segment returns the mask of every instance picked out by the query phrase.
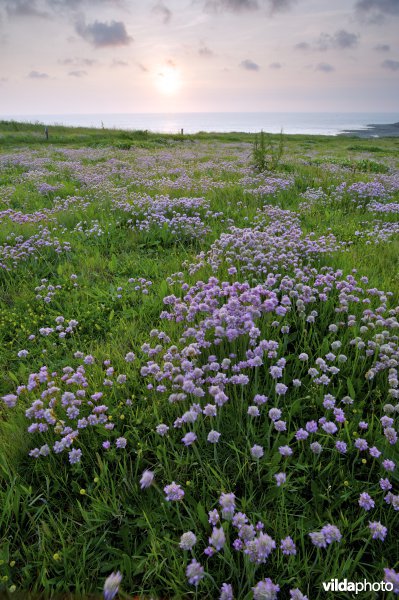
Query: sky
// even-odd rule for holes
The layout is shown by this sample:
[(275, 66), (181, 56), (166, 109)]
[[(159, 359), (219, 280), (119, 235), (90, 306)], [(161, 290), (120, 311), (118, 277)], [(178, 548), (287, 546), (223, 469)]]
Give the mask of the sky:
[(0, 0), (0, 114), (87, 114), (94, 113), (279, 111), (284, 112), (398, 112), (399, 105), (399, 0)]

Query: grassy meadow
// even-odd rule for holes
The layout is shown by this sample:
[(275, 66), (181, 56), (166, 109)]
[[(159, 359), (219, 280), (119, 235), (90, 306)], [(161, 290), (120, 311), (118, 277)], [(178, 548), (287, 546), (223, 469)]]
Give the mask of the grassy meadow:
[[(6, 598), (94, 598), (290, 600), (354, 597), (351, 592), (325, 593), (323, 583), (332, 579), (389, 583), (389, 591), (367, 591), (355, 597), (367, 599), (394, 598), (399, 591), (399, 458), (397, 437), (399, 422), (399, 138), (361, 139), (348, 137), (284, 136), (282, 154), (269, 162), (278, 149), (279, 136), (270, 136), (263, 169), (253, 153), (255, 135), (234, 133), (174, 136), (116, 130), (50, 127), (47, 142), (42, 125), (0, 122), (0, 525), (0, 593)], [(108, 580), (118, 571), (123, 579)]]

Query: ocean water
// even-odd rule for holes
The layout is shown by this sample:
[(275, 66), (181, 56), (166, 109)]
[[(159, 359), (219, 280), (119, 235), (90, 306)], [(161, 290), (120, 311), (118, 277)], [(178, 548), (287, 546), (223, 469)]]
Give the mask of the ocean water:
[(210, 132), (244, 132), (253, 133), (262, 130), (266, 132), (275, 133), (283, 132), (289, 134), (311, 134), (336, 135), (346, 130), (359, 129), (366, 129), (369, 124), (391, 124), (399, 121), (399, 112), (393, 113), (289, 113), (263, 112), (234, 112), (217, 113), (164, 113), (101, 114), (19, 115), (2, 115), (0, 119), (34, 122), (39, 122), (50, 126), (56, 124), (75, 126), (118, 128), (129, 130), (146, 130), (162, 133), (178, 133), (183, 129), (185, 133)]

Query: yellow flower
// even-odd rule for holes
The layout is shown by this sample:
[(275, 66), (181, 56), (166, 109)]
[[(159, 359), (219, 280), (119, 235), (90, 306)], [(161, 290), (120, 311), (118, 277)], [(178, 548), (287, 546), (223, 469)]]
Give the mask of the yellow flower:
[(14, 559), (13, 561), (12, 561), (9, 563), (10, 567), (14, 567), (16, 563)]
[(55, 553), (53, 556), (53, 560), (58, 561), (62, 560), (61, 559), (61, 555), (59, 553)]
[(99, 482), (99, 477), (96, 476), (94, 479), (94, 482), (97, 483)]
[(349, 482), (346, 480), (343, 482), (344, 486), (349, 486)]
[(10, 593), (14, 593), (16, 590), (16, 585), (12, 585), (11, 587), (10, 585), (9, 591)]
[(364, 457), (361, 462), (364, 464), (367, 464), (367, 461)]
[(82, 488), (79, 493), (81, 494), (79, 495), (84, 495), (86, 494), (86, 490)]

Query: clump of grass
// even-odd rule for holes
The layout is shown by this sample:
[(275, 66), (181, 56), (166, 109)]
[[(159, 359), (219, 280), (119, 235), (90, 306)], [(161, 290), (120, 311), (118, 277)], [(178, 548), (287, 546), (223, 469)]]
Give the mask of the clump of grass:
[(256, 136), (253, 144), (252, 155), (253, 162), (255, 169), (260, 172), (267, 171), (276, 171), (283, 157), (285, 149), (284, 142), (284, 137), (282, 131), (276, 139), (269, 134), (261, 131), (258, 137)]

